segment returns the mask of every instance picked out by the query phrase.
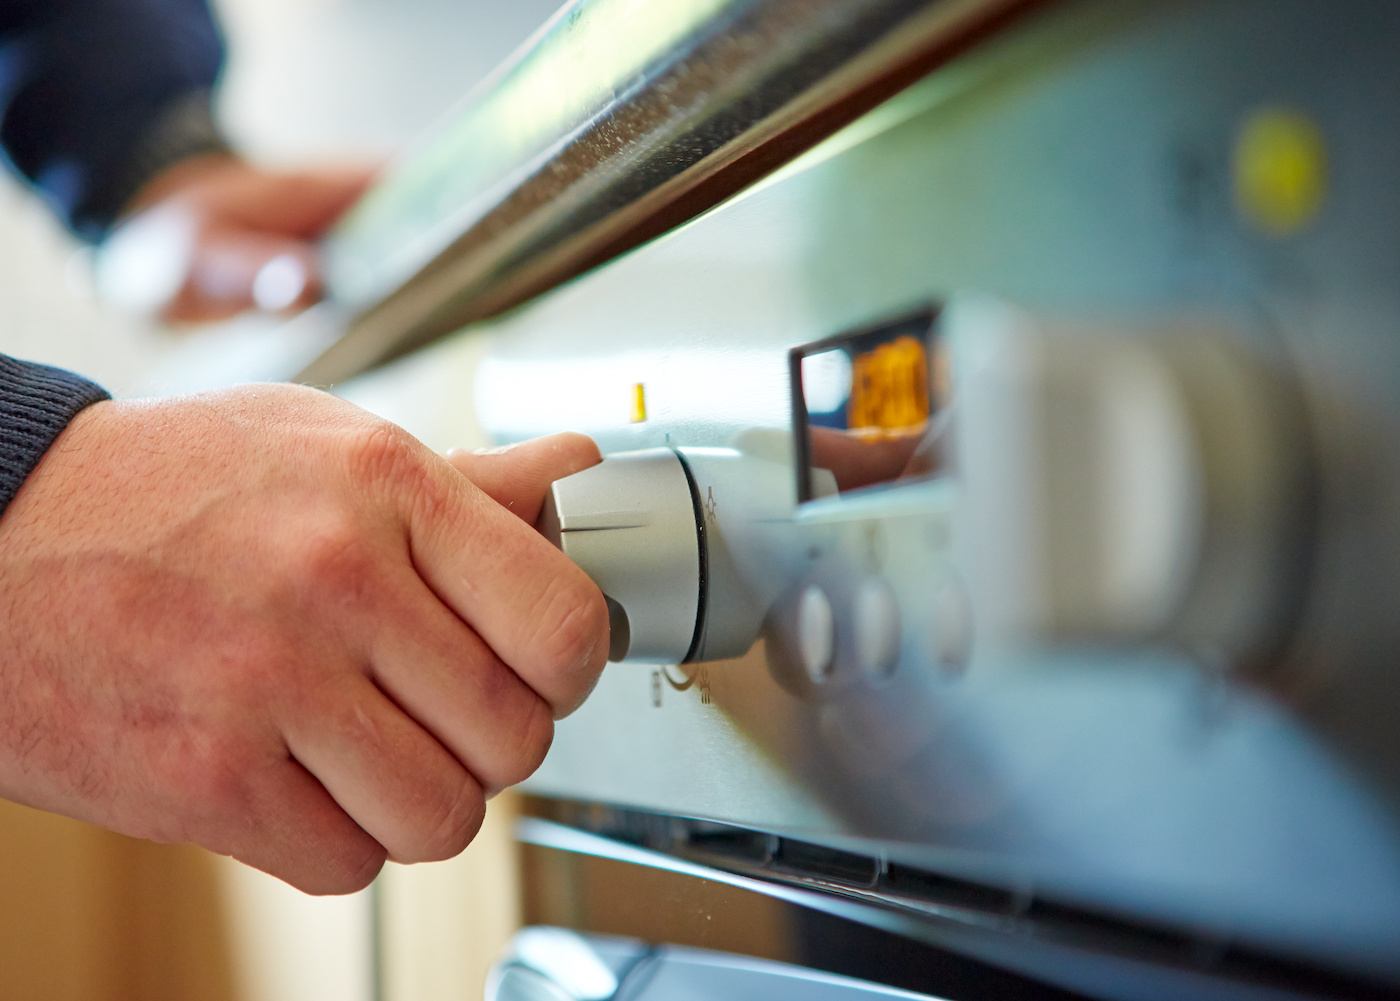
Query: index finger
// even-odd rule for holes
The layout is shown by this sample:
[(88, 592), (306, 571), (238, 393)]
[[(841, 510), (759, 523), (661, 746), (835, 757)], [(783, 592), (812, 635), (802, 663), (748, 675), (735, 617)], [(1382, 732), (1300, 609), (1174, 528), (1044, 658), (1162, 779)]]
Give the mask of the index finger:
[(412, 558), (420, 576), (445, 603), (476, 631), (508, 666), (550, 704), (556, 719), (573, 711), (592, 688), (606, 660), (609, 639), (607, 606), (597, 586), (573, 563), (530, 526), (498, 504), (440, 458), (428, 458), (427, 479), (417, 498), (406, 498)]
[(310, 239), (318, 237), (362, 195), (377, 175), (377, 168), (365, 165), (282, 172), (250, 170), (237, 177), (230, 190), (205, 195), (222, 221), (254, 230)]
[(471, 451), (452, 449), (446, 455), (447, 461), (496, 501), (526, 522), (532, 524), (537, 520), (545, 497), (554, 481), (595, 465), (601, 461), (601, 454), (595, 442), (582, 434), (566, 432), (534, 439), (506, 447)]

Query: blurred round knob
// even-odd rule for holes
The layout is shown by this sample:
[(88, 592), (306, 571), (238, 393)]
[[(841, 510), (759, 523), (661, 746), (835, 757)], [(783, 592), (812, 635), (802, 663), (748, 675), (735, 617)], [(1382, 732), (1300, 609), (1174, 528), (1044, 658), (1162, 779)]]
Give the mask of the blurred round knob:
[(981, 632), (997, 637), (1051, 641), (1131, 642), (1157, 639), (1220, 651), (1238, 661), (1268, 653), (1293, 614), (1306, 545), (1310, 463), (1303, 410), (1284, 367), (1224, 331), (1187, 330), (1155, 334), (1049, 326), (997, 302), (965, 301), (945, 313), (945, 329), (953, 345), (957, 405), (957, 466), (964, 493), (959, 562), (965, 568)]
[(500, 971), (490, 985), (487, 997), (489, 1001), (579, 1001), (575, 997), (549, 978), (531, 969), (521, 966), (510, 966)]
[(853, 618), (854, 640), (858, 664), (862, 672), (873, 679), (884, 679), (895, 669), (900, 650), (901, 630), (898, 601), (889, 583), (881, 577), (871, 576), (860, 582), (853, 599)]
[(505, 954), (489, 971), (484, 993), (485, 1001), (606, 1001), (618, 993), (619, 983), (616, 973), (586, 937), (568, 929), (544, 926), (526, 928), (517, 933), (508, 945)]
[(539, 524), (541, 532), (589, 575), (608, 599), (612, 631), (609, 659), (615, 662), (625, 660), (684, 662), (694, 649), (701, 610), (702, 543), (696, 505), (687, 471), (676, 453), (666, 448), (611, 455), (598, 465), (553, 483), (546, 497)]
[(834, 665), (836, 643), (835, 636), (835, 616), (830, 600), (823, 588), (813, 585), (805, 589), (799, 599), (796, 612), (796, 631), (799, 651), (803, 667), (811, 681), (821, 683), (829, 676)]
[(949, 570), (943, 573), (934, 588), (931, 611), (931, 622), (935, 660), (939, 667), (950, 672), (958, 672), (966, 668), (972, 645), (972, 631), (971, 612), (965, 587), (956, 574)]

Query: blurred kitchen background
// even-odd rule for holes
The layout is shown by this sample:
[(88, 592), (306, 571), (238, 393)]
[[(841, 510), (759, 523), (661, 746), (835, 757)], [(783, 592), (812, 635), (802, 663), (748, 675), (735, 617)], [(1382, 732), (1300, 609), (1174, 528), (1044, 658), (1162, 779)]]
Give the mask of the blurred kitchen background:
[[(140, 842), (0, 801), (0, 997), (17, 1001), (162, 1001), (179, 998), (218, 1001), (398, 1001), (478, 998), (485, 967), (515, 926), (510, 798), (495, 801), (479, 841), (458, 861), (410, 869), (391, 867), (373, 890), (349, 898), (309, 899), (274, 879), (188, 846), (162, 846)], [(433, 124), (553, 14), (557, 0), (216, 0), (230, 50), (219, 107), (226, 130), (252, 158), (277, 164), (390, 158)], [(158, 390), (196, 344), (183, 335), (105, 312), (93, 298), (85, 253), (21, 184), (0, 175), (0, 352), (76, 369), (124, 397)], [(232, 336), (243, 336), (267, 320), (249, 319)]]

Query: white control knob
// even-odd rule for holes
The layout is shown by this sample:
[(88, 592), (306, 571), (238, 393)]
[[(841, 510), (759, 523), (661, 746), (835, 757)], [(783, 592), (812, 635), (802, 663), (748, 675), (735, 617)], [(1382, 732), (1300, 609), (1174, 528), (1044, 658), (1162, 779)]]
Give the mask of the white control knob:
[(608, 599), (612, 625), (609, 660), (684, 662), (694, 650), (702, 609), (704, 557), (697, 503), (686, 468), (676, 453), (666, 448), (611, 455), (598, 465), (555, 482), (546, 497), (539, 524), (541, 532), (589, 575)]
[(945, 311), (944, 327), (952, 343), (956, 384), (956, 464), (963, 495), (959, 560), (967, 574), (981, 634), (1047, 642), (1136, 642), (1159, 639), (1247, 661), (1266, 654), (1291, 616), (1308, 532), (1309, 462), (1301, 408), (1281, 367), (1224, 332), (1180, 331), (1148, 336), (1102, 335), (1091, 330), (1049, 327), (1016, 310), (991, 302), (964, 301)]

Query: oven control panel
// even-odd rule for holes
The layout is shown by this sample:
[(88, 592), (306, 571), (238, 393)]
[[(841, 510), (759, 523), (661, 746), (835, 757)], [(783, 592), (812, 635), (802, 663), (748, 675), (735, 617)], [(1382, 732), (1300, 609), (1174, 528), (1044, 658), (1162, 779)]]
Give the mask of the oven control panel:
[[(1167, 642), (1261, 672), (1295, 640), (1315, 545), (1315, 460), (1300, 387), (1286, 361), (1205, 328), (1189, 328), (1128, 337), (1109, 329), (1044, 324), (1025, 312), (984, 297), (967, 297), (793, 349), (789, 352), (793, 426), (785, 432), (740, 435), (729, 447), (670, 447), (621, 452), (552, 486), (540, 523), (542, 532), (591, 575), (609, 599), (613, 629), (612, 660), (685, 664), (742, 656), (764, 634), (776, 672), (799, 689), (822, 684), (838, 667), (875, 679), (890, 675), (902, 657), (907, 622), (916, 624), (924, 660), (955, 668), (968, 659), (974, 635), (991, 648)], [(873, 539), (906, 530), (911, 517), (935, 543), (920, 565), (892, 580)]]
[(1400, 982), (1400, 412), (1400, 151), (1396, 5), (1363, 0), (1323, 6), (1300, 0), (1086, 1), (1055, 6), (981, 45), (756, 189), (479, 329), (473, 405), (479, 425), (500, 443), (571, 428), (594, 436), (603, 464), (553, 485), (543, 529), (598, 582), (613, 607), (614, 660), (585, 706), (561, 724), (531, 793), (766, 832), (1041, 899), (1054, 900)]

